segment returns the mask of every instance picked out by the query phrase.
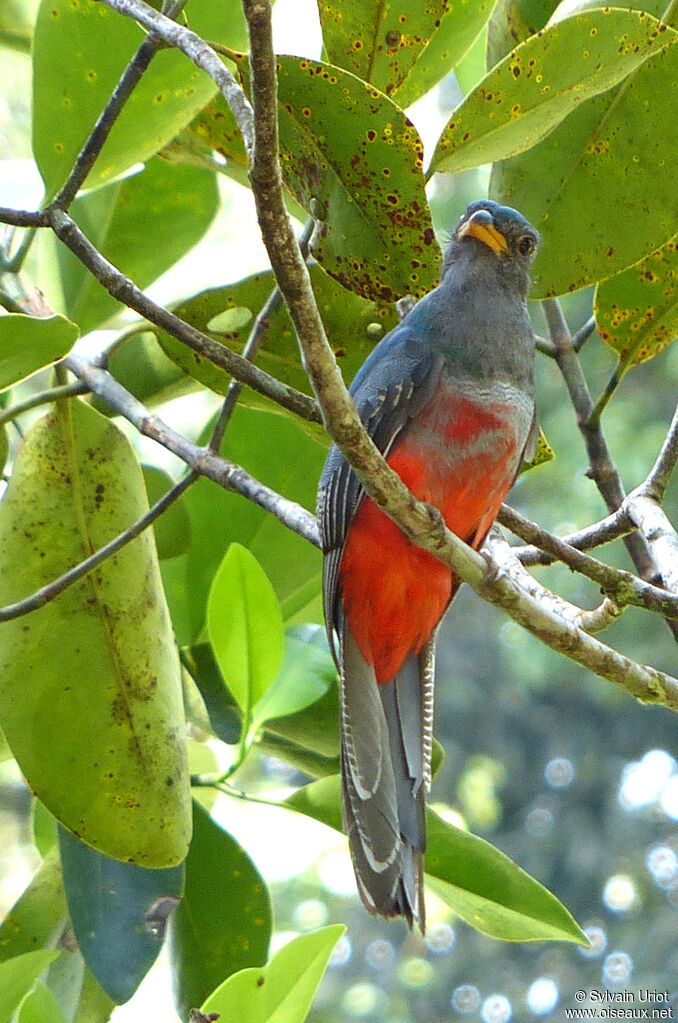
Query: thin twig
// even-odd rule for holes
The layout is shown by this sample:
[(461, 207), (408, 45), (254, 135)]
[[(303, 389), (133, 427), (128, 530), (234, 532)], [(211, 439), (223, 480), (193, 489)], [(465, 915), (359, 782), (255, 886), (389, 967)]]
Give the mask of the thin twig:
[(87, 385), (80, 381), (50, 388), (30, 396), (8, 408), (0, 410), (0, 426), (16, 418), (20, 415), (39, 406), (53, 402), (61, 398), (66, 398), (84, 394), (88, 392)]
[[(583, 529), (559, 538), (565, 543), (579, 550), (591, 550), (625, 536), (636, 528), (628, 518), (623, 508)], [(528, 545), (514, 548), (514, 552), (523, 566), (548, 566), (560, 559), (536, 546)], [(502, 505), (496, 520), (512, 531), (512, 524), (516, 521), (528, 521), (515, 510), (506, 505)]]
[[(269, 326), (271, 318), (283, 304), (283, 299), (280, 290), (276, 285), (255, 320), (242, 353), (243, 358), (252, 361), (255, 357), (264, 339)], [(242, 384), (236, 380), (232, 380), (230, 384), (212, 435), (208, 447), (213, 451), (218, 452), (222, 442), (224, 434), (242, 389)], [(314, 221), (309, 218), (299, 238), (300, 249), (305, 259), (308, 251), (308, 246), (314, 227)]]
[(644, 486), (658, 501), (662, 500), (667, 486), (678, 460), (678, 405), (672, 419), (670, 427), (659, 454), (645, 482)]
[(161, 498), (138, 520), (111, 541), (59, 577), (39, 589), (28, 597), (0, 609), (0, 622), (5, 622), (25, 615), (47, 604), (88, 573), (138, 536), (172, 505), (200, 475), (195, 471), (190, 471), (181, 481), (174, 486)]
[(596, 321), (594, 316), (591, 316), (575, 333), (572, 338), (572, 346), (576, 352), (580, 351), (585, 343), (596, 329)]
[[(593, 402), (566, 322), (560, 305), (556, 299), (545, 300), (543, 306), (552, 339), (558, 350), (557, 361), (567, 388), (587, 450), (589, 459), (589, 474), (594, 481), (610, 513), (621, 507), (625, 495), (619, 474), (612, 459), (599, 422), (592, 423)], [(625, 537), (624, 542), (639, 573), (645, 580), (653, 577), (655, 569), (642, 536), (634, 533)]]

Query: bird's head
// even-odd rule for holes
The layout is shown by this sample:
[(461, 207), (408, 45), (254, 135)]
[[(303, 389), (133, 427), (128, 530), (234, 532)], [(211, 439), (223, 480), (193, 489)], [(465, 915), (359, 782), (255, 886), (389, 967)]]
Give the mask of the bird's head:
[(529, 269), (539, 241), (539, 234), (520, 213), (510, 207), (500, 205), (488, 199), (481, 199), (470, 204), (461, 218), (456, 228), (446, 254), (443, 275), (451, 263), (464, 252), (472, 259), (497, 264), (507, 276), (514, 277), (521, 286), (521, 290), (526, 291), (529, 279)]

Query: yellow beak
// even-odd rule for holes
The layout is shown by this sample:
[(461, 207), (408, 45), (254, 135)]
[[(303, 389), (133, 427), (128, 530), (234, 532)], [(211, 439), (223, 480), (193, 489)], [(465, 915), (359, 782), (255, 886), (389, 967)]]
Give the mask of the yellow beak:
[(457, 233), (457, 237), (471, 236), (484, 243), (497, 255), (509, 252), (509, 246), (503, 234), (492, 223), (491, 215), (485, 210), (479, 210), (460, 226)]

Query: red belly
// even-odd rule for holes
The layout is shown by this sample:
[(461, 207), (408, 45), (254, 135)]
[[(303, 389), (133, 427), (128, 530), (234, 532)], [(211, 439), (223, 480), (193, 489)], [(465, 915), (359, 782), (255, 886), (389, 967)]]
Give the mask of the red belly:
[[(350, 529), (340, 570), (344, 610), (364, 659), (374, 666), (377, 681), (384, 684), (394, 678), (407, 655), (418, 654), (439, 622), (451, 598), (454, 581), (452, 571), (428, 553), (414, 546), (390, 519), (367, 497), (362, 503)], [(489, 430), (495, 440), (501, 421), (495, 416), (460, 399), (433, 446), (421, 441), (428, 436), (426, 427), (412, 431), (395, 447), (387, 461), (419, 499), (439, 507), (450, 529), (473, 546), (479, 546), (487, 533), (515, 475), (515, 436), (512, 430), (502, 433), (490, 452), (463, 452)], [(469, 406), (475, 411), (471, 417), (466, 413)]]

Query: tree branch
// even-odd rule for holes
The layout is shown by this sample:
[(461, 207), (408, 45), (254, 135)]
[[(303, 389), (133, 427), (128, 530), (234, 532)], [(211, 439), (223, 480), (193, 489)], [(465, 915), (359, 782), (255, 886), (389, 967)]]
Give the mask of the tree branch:
[[(560, 538), (563, 542), (579, 550), (589, 550), (623, 537), (635, 528), (623, 508), (590, 526)], [(558, 558), (551, 554), (547, 553), (538, 546), (529, 545), (524, 547), (514, 548), (514, 552), (524, 566), (540, 565), (545, 566), (553, 564)], [(518, 535), (519, 531), (512, 529), (515, 524), (529, 521), (508, 505), (502, 505), (496, 520)]]
[(275, 516), (288, 528), (318, 547), (319, 541), (315, 517), (301, 506), (283, 497), (253, 477), (241, 467), (225, 459), (209, 449), (194, 444), (163, 422), (160, 417), (151, 412), (113, 378), (111, 374), (79, 355), (71, 354), (64, 361), (63, 365), (112, 408), (135, 426), (141, 434), (152, 439), (179, 457), (188, 466), (228, 490), (240, 494)]
[[(582, 575), (597, 583), (605, 595), (612, 598), (619, 607), (628, 604), (642, 607), (678, 620), (678, 597), (667, 590), (644, 581), (627, 571), (616, 569), (586, 554), (544, 530), (535, 523), (515, 513), (506, 506), (502, 511), (502, 522), (522, 539), (537, 546)], [(628, 498), (624, 507), (629, 515)]]

